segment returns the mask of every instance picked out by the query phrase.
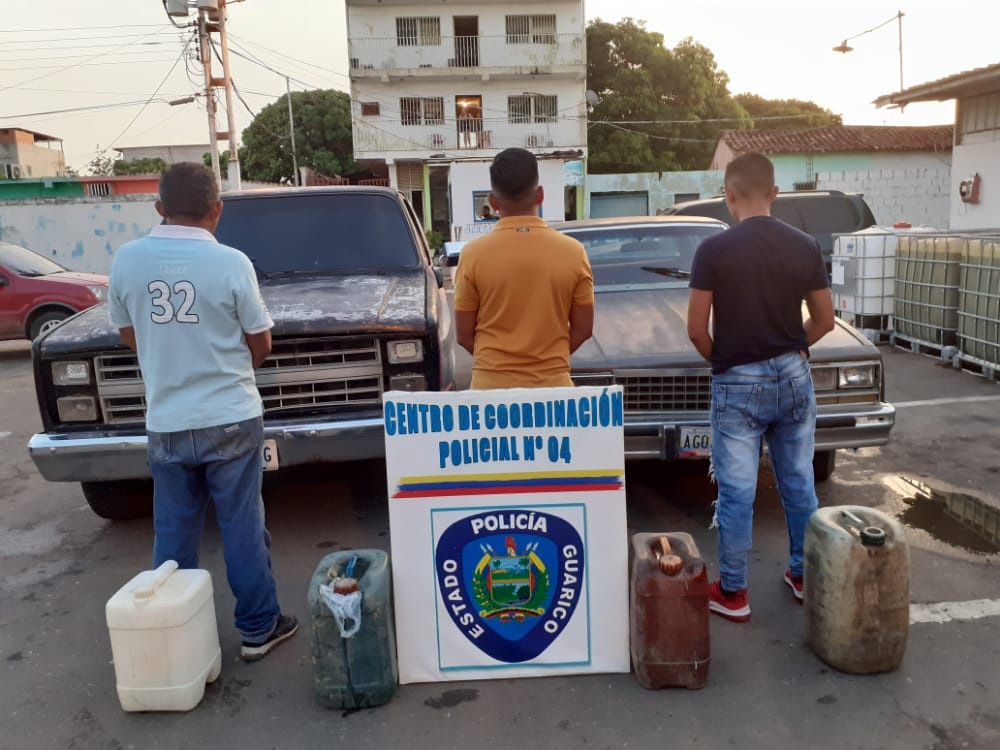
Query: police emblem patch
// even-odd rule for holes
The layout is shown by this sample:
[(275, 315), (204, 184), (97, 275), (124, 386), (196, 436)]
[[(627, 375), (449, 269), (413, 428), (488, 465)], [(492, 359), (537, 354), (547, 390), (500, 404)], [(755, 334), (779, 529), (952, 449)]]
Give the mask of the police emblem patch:
[(572, 524), (557, 516), (527, 509), (502, 509), (470, 515), (451, 524), (440, 537), (436, 550), (436, 570), (440, 597), (451, 619), (468, 640), (490, 657), (507, 663), (518, 663), (537, 658), (561, 634), (572, 617), (580, 597), (584, 572), (584, 547), (579, 534)]

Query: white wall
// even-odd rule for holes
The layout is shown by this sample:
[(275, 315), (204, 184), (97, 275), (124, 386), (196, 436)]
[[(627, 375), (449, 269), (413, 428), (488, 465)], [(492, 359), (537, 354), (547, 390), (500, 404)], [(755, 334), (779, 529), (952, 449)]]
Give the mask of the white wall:
[(145, 159), (161, 159), (169, 165), (185, 162), (193, 162), (201, 165), (204, 154), (210, 152), (211, 148), (209, 144), (189, 144), (187, 145), (174, 145), (123, 147), (115, 149), (121, 154), (121, 158), (126, 161)]
[(143, 236), (161, 220), (153, 207), (152, 196), (114, 196), (106, 198), (86, 198), (0, 201), (0, 241), (10, 242), (30, 249), (63, 265), (72, 270), (105, 274), (109, 272), (114, 251), (126, 242)]
[[(1000, 228), (1000, 130), (994, 134), (999, 139), (995, 141), (956, 146), (954, 150), (951, 186), (951, 229), (956, 230), (987, 229)], [(959, 195), (959, 183), (977, 173), (981, 176), (980, 204), (972, 204), (961, 202)]]
[(590, 198), (593, 193), (646, 193), (648, 197), (648, 215), (656, 215), (656, 211), (673, 206), (676, 202), (675, 197), (677, 193), (696, 194), (703, 198), (719, 194), (724, 175), (723, 171), (708, 170), (704, 171), (586, 175), (586, 193), (585, 216), (590, 216)]
[[(494, 222), (475, 221), (474, 206), (474, 192), (490, 192), (489, 161), (476, 162), (460, 162), (452, 165), (450, 173), (452, 229), (452, 240), (468, 240), (489, 232), (496, 226)], [(565, 177), (563, 161), (554, 159), (539, 160), (539, 181), (545, 192), (545, 199), (542, 208), (543, 218), (559, 222), (565, 218)]]
[(929, 226), (943, 230), (956, 227), (950, 224), (950, 205), (952, 170), (944, 165), (934, 168), (909, 168), (869, 170), (853, 172), (823, 172), (818, 175), (817, 189), (838, 190), (851, 193), (862, 193), (880, 226), (890, 226), (897, 222), (908, 222), (915, 226)]

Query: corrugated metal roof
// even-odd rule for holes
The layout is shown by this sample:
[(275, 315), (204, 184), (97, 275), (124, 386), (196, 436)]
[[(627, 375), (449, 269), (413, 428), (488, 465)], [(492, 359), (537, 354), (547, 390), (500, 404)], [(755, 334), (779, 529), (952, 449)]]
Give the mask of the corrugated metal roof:
[(934, 126), (837, 126), (792, 130), (731, 130), (723, 131), (721, 138), (737, 155), (753, 151), (766, 154), (801, 153), (863, 152), (889, 151), (894, 152), (938, 151), (951, 149), (953, 141), (953, 125), (948, 125)]
[(875, 100), (876, 106), (901, 105), (919, 101), (942, 101), (989, 92), (1000, 91), (1000, 63), (965, 71), (933, 81), (908, 88), (900, 92), (885, 95)]

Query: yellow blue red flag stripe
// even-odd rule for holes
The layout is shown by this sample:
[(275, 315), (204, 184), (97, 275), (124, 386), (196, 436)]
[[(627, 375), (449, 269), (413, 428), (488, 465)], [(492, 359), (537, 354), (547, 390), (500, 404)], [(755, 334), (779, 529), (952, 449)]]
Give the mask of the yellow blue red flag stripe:
[(600, 470), (537, 472), (524, 472), (518, 473), (405, 477), (401, 479), (393, 497), (398, 499), (428, 497), (482, 495), (487, 494), (512, 494), (566, 492), (599, 492), (620, 490), (623, 484), (623, 474), (620, 469)]

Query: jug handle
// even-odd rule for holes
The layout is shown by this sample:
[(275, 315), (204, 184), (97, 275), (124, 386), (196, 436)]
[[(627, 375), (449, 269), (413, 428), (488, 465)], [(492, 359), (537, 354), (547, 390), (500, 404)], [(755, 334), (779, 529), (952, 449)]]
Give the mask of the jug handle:
[(156, 590), (160, 587), (179, 566), (177, 562), (173, 560), (167, 560), (154, 571), (154, 575), (149, 585), (132, 591), (134, 599), (145, 599), (150, 598), (154, 595)]

